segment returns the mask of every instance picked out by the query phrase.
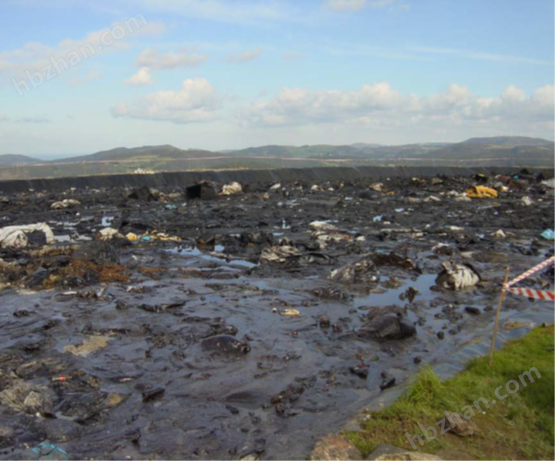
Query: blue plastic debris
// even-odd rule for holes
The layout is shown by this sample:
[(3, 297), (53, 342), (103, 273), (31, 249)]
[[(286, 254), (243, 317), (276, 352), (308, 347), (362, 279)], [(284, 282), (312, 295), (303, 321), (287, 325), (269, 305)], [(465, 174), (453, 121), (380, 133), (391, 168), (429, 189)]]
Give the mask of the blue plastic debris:
[(35, 447), (30, 450), (32, 459), (45, 460), (68, 460), (69, 456), (67, 452), (61, 448), (57, 446), (47, 440), (42, 442)]
[(554, 230), (550, 229), (546, 229), (540, 236), (547, 240), (555, 240), (555, 234)]
[(168, 210), (173, 210), (177, 209), (177, 206), (173, 204), (168, 204), (164, 207)]

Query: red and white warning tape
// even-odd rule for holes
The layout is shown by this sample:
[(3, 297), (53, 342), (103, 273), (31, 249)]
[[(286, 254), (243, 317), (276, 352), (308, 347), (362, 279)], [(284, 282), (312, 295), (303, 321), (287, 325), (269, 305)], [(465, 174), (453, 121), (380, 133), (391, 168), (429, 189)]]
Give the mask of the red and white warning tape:
[(533, 299), (552, 301), (555, 301), (555, 293), (547, 291), (530, 289), (518, 288), (512, 288), (508, 287), (506, 291), (518, 295)]
[(555, 256), (554, 256), (541, 263), (520, 275), (509, 282), (503, 287), (505, 291), (532, 299), (555, 301), (555, 293), (543, 290), (538, 290), (522, 288), (512, 288), (513, 285), (527, 278), (533, 274), (555, 263)]

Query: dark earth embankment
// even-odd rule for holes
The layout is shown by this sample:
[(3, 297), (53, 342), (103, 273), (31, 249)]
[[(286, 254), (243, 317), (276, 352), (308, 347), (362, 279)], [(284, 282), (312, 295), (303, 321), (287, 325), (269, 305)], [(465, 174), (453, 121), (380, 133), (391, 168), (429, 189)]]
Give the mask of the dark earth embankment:
[[(87, 188), (93, 189), (128, 186), (135, 187), (146, 185), (150, 187), (175, 186), (181, 187), (202, 180), (224, 183), (235, 181), (247, 184), (288, 181), (311, 181), (315, 182), (364, 179), (375, 181), (391, 178), (431, 177), (439, 175), (451, 176), (455, 175), (468, 176), (478, 173), (489, 175), (493, 173), (514, 174), (520, 172), (521, 168), (474, 167), (470, 168), (448, 167), (324, 167), (320, 168), (311, 168), (260, 170), (190, 171), (174, 172), (140, 175), (135, 174), (75, 177), (44, 179), (0, 181), (0, 193), (9, 194), (23, 192), (33, 189), (37, 191), (63, 191), (72, 188), (82, 189)], [(535, 173), (543, 172), (547, 179), (553, 177), (553, 169), (530, 169)]]

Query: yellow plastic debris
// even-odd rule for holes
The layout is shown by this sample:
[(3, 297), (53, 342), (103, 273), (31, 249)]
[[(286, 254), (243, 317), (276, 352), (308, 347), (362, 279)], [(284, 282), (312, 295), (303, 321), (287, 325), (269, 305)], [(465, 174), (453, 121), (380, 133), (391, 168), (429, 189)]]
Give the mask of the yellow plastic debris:
[(485, 186), (473, 186), (472, 188), (466, 191), (467, 196), (471, 198), (498, 198), (498, 194), (496, 190)]
[(129, 241), (134, 242), (138, 240), (138, 236), (135, 234), (131, 232), (130, 231), (127, 235), (126, 233), (126, 237)]

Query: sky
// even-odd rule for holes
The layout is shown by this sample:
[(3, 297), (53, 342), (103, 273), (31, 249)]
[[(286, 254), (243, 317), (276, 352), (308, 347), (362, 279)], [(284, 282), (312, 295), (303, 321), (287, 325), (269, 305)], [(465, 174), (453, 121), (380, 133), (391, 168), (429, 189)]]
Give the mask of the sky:
[(171, 144), (177, 147), (219, 150), (274, 144), (284, 145), (378, 143), (458, 142), (476, 136), (522, 135), (552, 139), (554, 135), (554, 0), (94, 0), (0, 0), (0, 154), (24, 154), (41, 158), (86, 154), (118, 147)]

